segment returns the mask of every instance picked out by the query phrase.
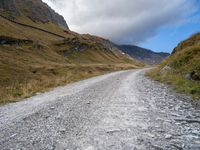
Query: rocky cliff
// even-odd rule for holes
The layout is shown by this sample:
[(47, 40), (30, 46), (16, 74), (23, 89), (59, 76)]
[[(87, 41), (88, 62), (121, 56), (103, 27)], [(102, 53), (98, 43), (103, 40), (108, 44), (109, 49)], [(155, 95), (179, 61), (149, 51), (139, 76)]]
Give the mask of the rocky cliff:
[(65, 29), (68, 29), (68, 26), (66, 22), (62, 16), (57, 13), (46, 4), (44, 3), (40, 0), (1, 0), (0, 3), (0, 10), (1, 14), (10, 18), (15, 19), (19, 17), (26, 17), (30, 19), (34, 22), (48, 23), (50, 22), (60, 26), (61, 27)]

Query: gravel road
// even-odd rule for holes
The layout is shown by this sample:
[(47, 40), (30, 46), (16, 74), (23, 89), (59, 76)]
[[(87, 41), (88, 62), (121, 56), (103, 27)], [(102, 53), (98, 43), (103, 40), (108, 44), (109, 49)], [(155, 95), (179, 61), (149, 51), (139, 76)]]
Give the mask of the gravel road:
[(148, 79), (144, 76), (145, 69), (133, 70), (116, 72), (78, 82), (54, 89), (52, 91), (37, 95), (24, 101), (0, 107), (0, 150), (14, 149), (29, 150), (49, 150), (53, 149), (58, 150), (140, 150), (146, 149), (155, 150), (200, 150), (200, 107), (187, 96), (175, 93), (167, 86)]

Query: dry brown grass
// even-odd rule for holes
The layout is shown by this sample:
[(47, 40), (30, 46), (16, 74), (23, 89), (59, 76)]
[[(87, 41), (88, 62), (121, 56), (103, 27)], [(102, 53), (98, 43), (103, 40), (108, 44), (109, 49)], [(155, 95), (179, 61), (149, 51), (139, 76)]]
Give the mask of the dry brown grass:
[[(69, 31), (67, 33), (53, 24), (38, 24), (33, 22), (26, 18), (18, 18), (18, 21), (45, 29), (46, 30), (52, 31), (66, 37), (67, 42), (63, 43), (63, 39), (57, 37), (44, 32), (35, 30), (15, 24), (0, 17), (0, 36), (5, 36), (20, 39), (32, 40), (32, 43), (22, 44), (0, 45), (0, 103), (5, 104), (10, 102), (14, 102), (33, 95), (38, 92), (45, 91), (50, 88), (62, 85), (80, 80), (94, 76), (99, 75), (113, 71), (135, 68), (144, 66), (145, 65), (137, 61), (131, 60), (119, 53), (114, 53), (107, 49), (102, 43), (103, 39), (101, 38), (89, 35), (82, 35)], [(74, 48), (84, 45), (88, 45), (88, 48), (83, 51), (75, 51)], [(63, 53), (70, 50), (70, 54), (66, 56)]]
[(52, 72), (48, 74), (40, 76), (32, 76), (32, 78), (25, 77), (23, 78), (17, 77), (5, 85), (0, 85), (0, 104), (5, 104), (7, 103), (19, 101), (21, 99), (29, 97), (37, 93), (37, 92), (41, 92), (48, 91), (48, 89), (59, 86), (63, 85), (88, 78), (95, 76), (104, 74), (109, 72), (127, 69), (132, 69), (135, 67), (131, 65), (116, 64), (118, 65), (102, 65), (96, 64), (98, 65), (92, 64), (94, 65), (86, 65), (68, 66), (52, 69), (51, 68)]

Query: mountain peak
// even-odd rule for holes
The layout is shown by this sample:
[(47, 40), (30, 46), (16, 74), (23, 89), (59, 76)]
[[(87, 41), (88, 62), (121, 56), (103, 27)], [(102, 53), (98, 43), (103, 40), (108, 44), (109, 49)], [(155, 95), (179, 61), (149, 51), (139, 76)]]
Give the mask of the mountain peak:
[(5, 16), (13, 19), (17, 19), (19, 17), (26, 17), (30, 19), (34, 22), (48, 23), (51, 22), (63, 28), (64, 29), (68, 29), (68, 26), (66, 22), (62, 16), (57, 13), (46, 4), (44, 3), (40, 0), (1, 0), (0, 3), (0, 10), (1, 14), (5, 15)]

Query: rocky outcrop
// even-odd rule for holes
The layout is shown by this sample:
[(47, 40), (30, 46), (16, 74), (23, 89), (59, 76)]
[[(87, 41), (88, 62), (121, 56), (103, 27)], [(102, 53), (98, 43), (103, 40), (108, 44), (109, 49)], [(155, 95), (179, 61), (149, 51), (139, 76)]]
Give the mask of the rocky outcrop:
[(18, 10), (17, 9), (16, 1), (14, 0), (1, 0), (0, 3), (0, 7), (1, 13), (7, 14), (8, 15), (19, 16), (20, 14)]
[(13, 37), (0, 36), (0, 45), (13, 45), (28, 44), (32, 44), (33, 42), (34, 41), (22, 39), (11, 38)]
[(40, 0), (1, 0), (0, 3), (0, 12), (10, 18), (14, 19), (20, 16), (24, 16), (30, 19), (35, 22), (39, 22), (44, 23), (52, 22), (52, 23), (56, 24), (65, 29), (68, 29), (68, 26), (66, 22), (62, 16), (57, 13), (46, 4), (44, 3)]
[(200, 76), (197, 72), (193, 71), (190, 73), (185, 74), (185, 78), (189, 80), (191, 80), (200, 81)]

